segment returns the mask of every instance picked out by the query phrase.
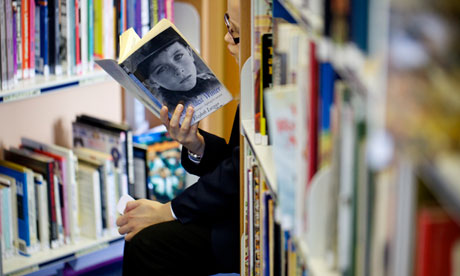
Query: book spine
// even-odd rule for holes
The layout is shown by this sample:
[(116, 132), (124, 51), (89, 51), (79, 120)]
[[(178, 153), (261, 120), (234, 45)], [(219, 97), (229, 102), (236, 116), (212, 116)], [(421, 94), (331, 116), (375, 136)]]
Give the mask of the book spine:
[(142, 37), (147, 34), (150, 28), (149, 8), (149, 0), (141, 0), (141, 37)]
[(58, 163), (60, 176), (58, 177), (59, 181), (59, 191), (61, 206), (62, 222), (64, 231), (64, 235), (65, 243), (68, 244), (70, 243), (70, 218), (69, 202), (67, 197), (69, 185), (67, 181), (66, 172), (66, 162), (60, 161)]
[(103, 54), (104, 58), (107, 58), (112, 59), (115, 57), (114, 52), (115, 48), (114, 47), (114, 40), (115, 42), (114, 33), (114, 26), (113, 22), (114, 22), (113, 0), (104, 0), (103, 30), (103, 39), (104, 43)]
[(7, 70), (7, 56), (6, 49), (7, 51), (6, 44), (6, 23), (4, 1), (0, 1), (0, 53), (0, 57), (1, 65), (0, 63), (1, 79), (1, 89), (4, 90), (8, 89)]
[(69, 26), (68, 27), (68, 38), (67, 42), (68, 48), (68, 57), (69, 62), (70, 74), (76, 74), (76, 44), (77, 34), (76, 29), (75, 6), (75, 1), (78, 1), (76, 0), (68, 0), (67, 5), (68, 3), (67, 10), (67, 14)]
[(59, 14), (60, 14), (59, 19), (60, 28), (59, 35), (60, 33), (59, 46), (60, 51), (59, 53), (59, 57), (62, 68), (63, 74), (70, 74), (71, 71), (70, 66), (69, 31), (69, 20), (68, 11), (69, 9), (68, 4), (69, 6), (68, 0), (59, 0), (59, 7), (60, 5)]
[(54, 248), (58, 247), (59, 243), (58, 241), (59, 239), (59, 233), (57, 221), (56, 206), (56, 198), (55, 187), (53, 187), (57, 184), (54, 182), (54, 177), (52, 164), (50, 164), (48, 170), (48, 175), (47, 179), (48, 187), (47, 186), (49, 202), (48, 203), (48, 209), (50, 221), (50, 229), (51, 229), (50, 233), (51, 247)]
[(2, 208), (1, 219), (1, 225), (2, 225), (0, 233), (2, 234), (2, 252), (3, 258), (7, 258), (12, 256), (15, 254), (14, 241), (14, 236), (13, 221), (15, 217), (13, 217), (12, 202), (13, 196), (14, 196), (12, 187), (11, 186), (7, 188), (0, 188), (1, 204)]
[(35, 45), (35, 62), (36, 72), (45, 76), (49, 75), (49, 41), (49, 18), (48, 14), (49, 8), (47, 1), (37, 1), (38, 7), (36, 10), (36, 16), (39, 20), (39, 23), (35, 25), (36, 44)]
[(22, 78), (22, 71), (23, 73), (22, 66), (22, 33), (21, 29), (22, 25), (21, 16), (21, 4), (22, 4), (21, 0), (13, 0), (13, 5), (15, 12), (15, 22), (16, 42), (13, 44), (15, 45), (16, 59), (16, 79), (18, 80)]
[(29, 35), (29, 75), (32, 79), (35, 75), (35, 22), (35, 0), (29, 0), (29, 22), (28, 20), (29, 25), (28, 29)]
[(88, 23), (88, 68), (91, 72), (94, 68), (94, 12), (95, 14), (94, 5), (94, 1), (92, 0), (87, 0), (88, 2), (88, 17), (87, 15)]
[(71, 203), (71, 208), (72, 238), (74, 242), (78, 239), (80, 235), (79, 218), (80, 211), (78, 201), (78, 194), (79, 190), (77, 184), (77, 178), (78, 162), (76, 157), (71, 153), (70, 157), (70, 161), (68, 161), (70, 178), (71, 187), (69, 190), (69, 199)]
[(98, 238), (102, 236), (101, 210), (100, 193), (101, 195), (100, 187), (99, 183), (100, 179), (99, 173), (95, 170), (94, 172), (90, 172), (83, 168), (78, 171), (79, 194), (78, 194), (80, 210), (81, 211), (80, 215), (82, 228), (82, 234), (90, 238)]
[(87, 0), (81, 0), (80, 3), (80, 7), (81, 11), (80, 16), (81, 16), (80, 20), (81, 24), (80, 26), (81, 34), (81, 64), (82, 72), (87, 72), (88, 70), (88, 17), (88, 4)]
[(35, 184), (33, 172), (29, 172), (28, 174), (27, 172), (27, 182), (28, 204), (29, 227), (30, 241), (30, 246), (31, 252), (36, 251), (38, 244), (37, 221), (36, 206), (35, 193)]
[(54, 185), (55, 203), (55, 207), (56, 217), (58, 232), (58, 243), (59, 245), (63, 245), (65, 240), (64, 230), (63, 221), (63, 215), (61, 211), (62, 209), (61, 196), (60, 191), (61, 193), (59, 186), (60, 186), (59, 182), (58, 177), (55, 173), (53, 176), (54, 180)]
[(103, 53), (103, 0), (95, 0), (94, 3), (94, 54), (99, 58), (104, 58)]
[(127, 11), (127, 29), (131, 28), (135, 28), (135, 12), (136, 14), (135, 5), (135, 1), (137, 0), (126, 0), (127, 2), (127, 7), (126, 5)]
[(318, 73), (318, 62), (316, 58), (316, 46), (314, 42), (310, 42), (310, 90), (309, 88), (310, 96), (309, 102), (310, 110), (309, 108), (308, 139), (308, 150), (309, 154), (308, 161), (308, 172), (307, 179), (309, 185), (317, 170), (318, 164), (318, 80), (319, 82)]
[(75, 28), (75, 58), (76, 74), (80, 74), (82, 69), (81, 64), (81, 32), (80, 23), (81, 25), (80, 18), (80, 0), (75, 0), (74, 3), (74, 8)]
[(7, 79), (8, 87), (9, 89), (13, 88), (14, 84), (14, 54), (10, 53), (15, 50), (14, 49), (15, 45), (13, 43), (13, 32), (14, 24), (13, 17), (12, 0), (5, 0), (5, 7), (6, 13), (5, 11), (6, 20), (5, 24), (6, 30), (6, 45), (8, 50), (9, 48), (9, 52), (7, 56)]
[(48, 8), (49, 12), (49, 55), (50, 73), (57, 75), (62, 75), (62, 67), (60, 59), (60, 49), (61, 41), (60, 43), (61, 35), (59, 28), (59, 0), (49, 0)]
[(48, 203), (47, 190), (47, 186), (46, 181), (42, 179), (42, 181), (37, 181), (37, 179), (35, 183), (36, 191), (37, 213), (39, 239), (40, 241), (41, 249), (44, 250), (48, 249), (50, 246), (49, 223), (48, 210), (47, 201)]
[(22, 28), (21, 30), (22, 34), (22, 53), (23, 61), (22, 59), (23, 69), (23, 74), (22, 78), (24, 79), (28, 79), (29, 77), (29, 53), (30, 55), (29, 48), (30, 47), (29, 40), (29, 30), (28, 32), (29, 24), (29, 0), (22, 0), (21, 24)]
[(160, 21), (162, 19), (166, 18), (165, 9), (165, 0), (157, 0), (158, 4), (158, 20)]
[(134, 28), (137, 34), (141, 37), (142, 37), (142, 0), (135, 0), (135, 6), (134, 11), (135, 9), (134, 24)]
[(166, 18), (172, 22), (174, 23), (174, 0), (165, 0), (166, 2)]

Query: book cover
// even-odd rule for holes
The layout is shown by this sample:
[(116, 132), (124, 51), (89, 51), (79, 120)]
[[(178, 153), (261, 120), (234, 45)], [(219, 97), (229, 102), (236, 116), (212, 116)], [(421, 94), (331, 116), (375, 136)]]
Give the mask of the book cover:
[(17, 225), (18, 235), (17, 246), (20, 253), (25, 255), (29, 255), (33, 251), (32, 248), (30, 228), (31, 221), (29, 219), (29, 209), (33, 208), (30, 204), (29, 195), (29, 185), (33, 185), (33, 172), (26, 167), (4, 160), (0, 160), (0, 172), (15, 179), (17, 188), (16, 192), (17, 204)]
[(49, 35), (49, 18), (50, 20), (48, 1), (37, 1), (36, 16), (35, 16), (38, 20), (35, 25), (35, 35), (36, 39), (35, 52), (35, 69), (37, 73), (46, 76), (48, 76), (50, 72), (49, 63), (49, 53), (51, 52), (49, 48), (50, 44)]
[(128, 178), (128, 182), (132, 190), (134, 183), (134, 178), (133, 155), (133, 148), (132, 144), (133, 138), (132, 131), (130, 126), (126, 124), (113, 122), (106, 120), (83, 114), (78, 116), (77, 117), (77, 122), (80, 123), (96, 127), (109, 132), (113, 135), (119, 137), (123, 147), (122, 150), (122, 156), (115, 156), (112, 151), (106, 153), (111, 153), (115, 161), (117, 157), (122, 161), (116, 167), (122, 166), (123, 170), (122, 171), (126, 174)]
[[(54, 162), (52, 158), (45, 157), (27, 153), (18, 149), (12, 148), (9, 150), (5, 150), (5, 159), (28, 167), (38, 173), (41, 173), (45, 178), (48, 184), (48, 196), (49, 200), (48, 203), (50, 222), (50, 238), (53, 248), (59, 244), (61, 235), (63, 238), (63, 231), (59, 227), (57, 220), (56, 205), (56, 197), (59, 196), (55, 194), (54, 169)], [(31, 182), (33, 185), (33, 178)]]
[(85, 236), (96, 239), (102, 237), (102, 223), (100, 189), (100, 177), (97, 169), (89, 165), (81, 163), (83, 164), (79, 164), (77, 176), (79, 185), (78, 197), (79, 199), (80, 218), (79, 222), (81, 226), (81, 233)]
[[(183, 103), (186, 107), (192, 105), (195, 111), (191, 124), (195, 124), (230, 101), (232, 96), (207, 66), (189, 43), (185, 39), (171, 22), (167, 20), (162, 20), (141, 39), (132, 31), (128, 30), (122, 35), (120, 45), (121, 52), (119, 61), (111, 60), (102, 60), (96, 61), (104, 70), (135, 96), (154, 114), (159, 117), (159, 112), (163, 104), (168, 107), (170, 118), (178, 103)], [(185, 108), (180, 121), (184, 120)]]
[(72, 150), (62, 147), (55, 145), (42, 143), (28, 138), (23, 137), (21, 140), (21, 146), (34, 150), (52, 153), (52, 154), (61, 156), (65, 158), (65, 165), (63, 170), (64, 182), (66, 187), (67, 193), (65, 196), (68, 200), (64, 199), (65, 203), (67, 200), (70, 233), (71, 241), (74, 242), (78, 239), (79, 234), (78, 217), (78, 202), (77, 193), (78, 189), (76, 181), (76, 174), (77, 162)]

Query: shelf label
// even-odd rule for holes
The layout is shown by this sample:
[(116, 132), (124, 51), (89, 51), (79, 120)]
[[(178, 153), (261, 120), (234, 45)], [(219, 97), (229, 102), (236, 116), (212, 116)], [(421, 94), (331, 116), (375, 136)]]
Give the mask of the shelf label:
[(30, 90), (18, 92), (13, 94), (4, 96), (3, 98), (3, 102), (10, 102), (18, 100), (32, 97), (40, 95), (41, 93), (40, 89), (35, 89), (37, 90)]

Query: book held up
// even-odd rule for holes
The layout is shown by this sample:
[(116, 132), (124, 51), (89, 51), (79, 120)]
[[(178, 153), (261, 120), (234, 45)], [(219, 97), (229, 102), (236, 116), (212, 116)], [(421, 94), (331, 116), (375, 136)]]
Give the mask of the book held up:
[(180, 120), (181, 124), (185, 116), (185, 111), (188, 106), (194, 107), (194, 113), (191, 124), (196, 123), (232, 100), (232, 96), (179, 31), (169, 20), (163, 19), (157, 24), (141, 39), (133, 29), (129, 29), (120, 36), (120, 52), (118, 61), (110, 59), (97, 60), (96, 63), (101, 67), (114, 79), (148, 108), (155, 116), (160, 117), (160, 111), (163, 105), (168, 107), (169, 116), (170, 118), (178, 104), (183, 104), (185, 108)]

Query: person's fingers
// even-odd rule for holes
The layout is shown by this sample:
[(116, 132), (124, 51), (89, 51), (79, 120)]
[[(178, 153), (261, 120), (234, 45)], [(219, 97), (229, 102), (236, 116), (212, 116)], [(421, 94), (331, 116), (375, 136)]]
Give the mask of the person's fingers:
[(160, 119), (163, 125), (165, 125), (169, 130), (169, 122), (170, 124), (168, 113), (169, 112), (167, 107), (165, 106), (163, 106), (160, 111)]
[(189, 133), (195, 135), (196, 135), (196, 134), (198, 131), (198, 123), (196, 123), (190, 127), (190, 129)]
[(128, 233), (131, 232), (133, 227), (128, 223), (129, 224), (126, 224), (121, 227), (120, 226), (118, 230), (119, 234), (123, 235)]
[(127, 241), (129, 241), (140, 231), (138, 230), (134, 230), (136, 231), (132, 231), (128, 233), (125, 237), (126, 242)]
[(178, 104), (170, 121), (170, 124), (169, 124), (172, 129), (177, 130), (179, 126), (179, 122), (183, 109), (184, 108), (182, 104)]
[(140, 201), (138, 200), (134, 200), (136, 201), (128, 201), (125, 208), (124, 213), (125, 214), (130, 211), (134, 209), (140, 205)]
[(193, 117), (193, 113), (194, 113), (193, 107), (189, 106), (187, 109), (186, 116), (185, 116), (180, 129), (180, 134), (184, 136), (188, 135), (190, 128), (190, 124)]
[(116, 225), (120, 227), (121, 226), (125, 225), (128, 221), (128, 220), (127, 216), (123, 215), (123, 216), (118, 217), (116, 221)]

